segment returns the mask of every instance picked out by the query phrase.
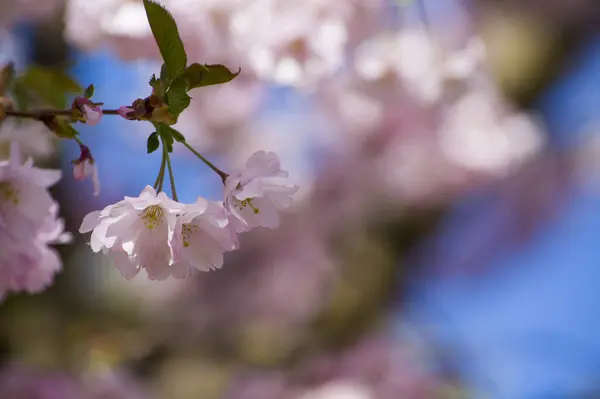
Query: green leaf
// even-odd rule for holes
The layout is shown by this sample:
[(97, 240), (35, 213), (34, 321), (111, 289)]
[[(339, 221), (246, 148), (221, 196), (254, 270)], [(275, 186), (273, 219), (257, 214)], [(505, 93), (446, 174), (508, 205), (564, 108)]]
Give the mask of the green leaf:
[(90, 84), (86, 89), (84, 93), (84, 96), (89, 99), (90, 98), (94, 95), (94, 85), (92, 84)]
[(83, 90), (77, 82), (64, 72), (38, 66), (34, 66), (26, 70), (24, 74), (16, 79), (15, 83), (18, 81), (31, 98), (37, 100), (43, 104), (57, 108), (64, 108), (67, 104), (67, 95), (81, 93)]
[(156, 78), (155, 74), (153, 74), (149, 81), (149, 85), (153, 88), (155, 92), (161, 99), (163, 98), (165, 93), (165, 89), (162, 80)]
[(169, 110), (172, 116), (176, 118), (190, 105), (191, 99), (187, 93), (188, 84), (187, 80), (183, 77), (179, 77), (172, 83), (169, 89), (166, 94), (165, 103), (169, 106)]
[(168, 72), (165, 62), (161, 65), (160, 78), (162, 81), (166, 81), (169, 79)]
[(29, 110), (29, 105), (31, 101), (31, 96), (27, 92), (26, 88), (24, 87), (23, 83), (17, 80), (12, 86), (11, 94), (17, 110), (24, 111)]
[(157, 150), (160, 144), (157, 132), (153, 132), (148, 138), (147, 143), (147, 153), (149, 154)]
[(192, 64), (185, 70), (184, 75), (188, 81), (190, 90), (194, 88), (206, 86), (226, 83), (232, 80), (240, 74), (241, 68), (236, 72), (231, 72), (228, 68), (221, 64), (211, 65), (203, 65), (196, 63)]
[(151, 0), (143, 0), (144, 5), (150, 26), (158, 46), (165, 65), (165, 83), (173, 80), (183, 72), (187, 64), (187, 56), (175, 21), (169, 11), (161, 5)]
[(57, 131), (54, 133), (63, 138), (70, 139), (74, 138), (80, 134), (67, 120), (57, 117), (56, 120)]
[(174, 138), (172, 134), (172, 129), (167, 125), (159, 123), (155, 123), (154, 125), (157, 129), (157, 131), (160, 136), (163, 140), (163, 142), (169, 153), (173, 152), (173, 148)]
[(170, 129), (172, 137), (173, 137), (175, 141), (180, 142), (185, 142), (185, 137), (178, 131), (169, 126), (166, 127), (169, 129)]

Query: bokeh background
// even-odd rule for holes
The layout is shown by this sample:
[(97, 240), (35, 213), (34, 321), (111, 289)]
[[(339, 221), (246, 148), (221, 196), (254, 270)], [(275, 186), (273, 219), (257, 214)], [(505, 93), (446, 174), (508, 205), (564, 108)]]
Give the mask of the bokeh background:
[[(31, 399), (413, 399), (460, 398), (539, 399), (600, 397), (600, 29), (600, 4), (593, 0), (164, 0), (179, 25), (191, 61), (224, 64), (243, 72), (233, 83), (192, 91), (193, 102), (176, 126), (192, 144), (224, 170), (235, 169), (259, 148), (276, 152), (301, 190), (278, 230), (259, 229), (241, 237), (241, 250), (227, 255), (224, 268), (183, 281), (152, 282), (142, 275), (128, 282), (101, 256), (93, 254), (77, 231), (83, 215), (138, 192), (155, 177), (159, 155), (145, 155), (150, 125), (106, 116), (99, 126), (81, 128), (83, 141), (91, 148), (99, 169), (103, 193), (95, 198), (89, 185), (72, 181), (70, 160), (79, 157), (76, 143), (56, 141), (41, 125), (4, 123), (0, 130), (0, 141), (19, 140), (41, 165), (63, 168), (66, 176), (52, 191), (77, 242), (59, 248), (65, 267), (53, 286), (39, 295), (10, 295), (0, 306), (0, 399)], [(148, 78), (161, 67), (140, 0), (0, 0), (0, 62), (14, 61), (20, 71), (32, 64), (66, 69), (83, 86), (96, 85), (95, 99), (113, 109), (149, 94)], [(199, 195), (219, 200), (221, 180), (182, 148), (175, 149), (174, 166), (181, 201), (191, 202)]]

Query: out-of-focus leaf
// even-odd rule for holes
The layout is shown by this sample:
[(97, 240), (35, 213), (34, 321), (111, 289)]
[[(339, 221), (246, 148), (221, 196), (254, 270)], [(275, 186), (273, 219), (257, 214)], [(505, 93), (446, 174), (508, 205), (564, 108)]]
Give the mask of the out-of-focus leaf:
[(63, 72), (37, 66), (29, 68), (22, 76), (17, 78), (25, 91), (32, 97), (36, 97), (36, 99), (50, 106), (58, 108), (64, 108), (67, 104), (67, 94), (79, 93), (83, 90), (78, 83), (67, 74)]

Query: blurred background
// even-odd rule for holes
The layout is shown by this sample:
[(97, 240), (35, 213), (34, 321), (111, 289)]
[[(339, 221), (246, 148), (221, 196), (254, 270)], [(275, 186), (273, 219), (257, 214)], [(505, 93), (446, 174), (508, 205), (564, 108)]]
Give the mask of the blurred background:
[[(77, 231), (84, 214), (138, 193), (154, 178), (159, 163), (158, 154), (145, 155), (150, 125), (106, 116), (98, 126), (81, 128), (83, 141), (90, 147), (99, 168), (103, 193), (94, 198), (90, 185), (73, 181), (70, 162), (80, 154), (76, 143), (55, 141), (42, 125), (5, 121), (0, 128), (3, 155), (10, 140), (18, 140), (39, 165), (63, 168), (65, 177), (52, 191), (77, 242), (59, 248), (65, 267), (51, 288), (39, 295), (10, 295), (0, 306), (0, 399), (372, 399), (503, 398), (512, 399), (600, 398), (600, 199), (600, 4), (595, 0), (163, 0), (178, 22), (191, 62), (222, 63), (243, 73), (231, 83), (192, 91), (193, 103), (176, 125), (192, 145), (226, 171), (239, 167), (258, 148), (277, 152), (300, 192), (278, 230), (259, 229), (241, 237), (241, 250), (227, 254), (223, 269), (180, 281), (152, 282), (142, 274), (128, 282), (101, 255), (94, 255)], [(33, 65), (64, 70), (84, 87), (93, 82), (96, 100), (113, 109), (149, 95), (148, 78), (160, 69), (159, 55), (139, 0), (0, 0), (0, 63), (15, 61), (19, 71)], [(218, 201), (221, 195), (221, 180), (182, 148), (175, 149), (174, 167), (181, 200), (192, 203), (198, 194)]]

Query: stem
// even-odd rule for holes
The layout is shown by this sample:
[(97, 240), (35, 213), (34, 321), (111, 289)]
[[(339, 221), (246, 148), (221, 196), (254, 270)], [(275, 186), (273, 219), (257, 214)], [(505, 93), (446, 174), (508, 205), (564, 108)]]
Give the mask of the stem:
[(228, 175), (228, 174), (224, 172), (217, 167), (207, 159), (188, 144), (187, 142), (183, 141), (182, 144), (187, 147), (187, 148), (210, 168), (220, 176), (224, 185)]
[[(25, 111), (5, 110), (7, 116), (17, 117), (20, 118), (39, 119), (43, 117), (52, 116), (69, 116), (73, 115), (74, 110), (68, 109), (37, 109), (39, 110)], [(109, 109), (102, 111), (104, 115), (119, 115), (117, 109), (113, 110)]]
[(162, 191), (163, 181), (164, 181), (165, 167), (166, 165), (165, 148), (163, 143), (163, 151), (161, 163), (160, 167), (159, 172), (153, 186), (157, 192), (158, 192)]
[(170, 156), (163, 141), (163, 155), (166, 156), (166, 160), (168, 169), (171, 188), (171, 189), (173, 200), (178, 201), (178, 198), (176, 190), (175, 183)]

